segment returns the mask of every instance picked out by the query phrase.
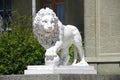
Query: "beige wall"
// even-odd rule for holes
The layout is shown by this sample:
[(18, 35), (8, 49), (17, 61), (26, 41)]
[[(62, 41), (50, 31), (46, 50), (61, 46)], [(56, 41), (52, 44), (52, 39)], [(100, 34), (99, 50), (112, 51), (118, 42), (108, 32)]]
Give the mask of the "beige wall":
[(87, 58), (88, 62), (95, 63), (96, 69), (97, 69), (99, 74), (120, 74), (120, 68), (119, 64), (120, 60), (120, 45), (119, 47), (120, 41), (120, 8), (120, 4), (119, 6), (120, 0), (85, 0), (85, 18), (85, 33), (86, 53)]
[(101, 56), (112, 56), (110, 55), (120, 56), (120, 45), (119, 47), (120, 43), (120, 3), (119, 5), (120, 1), (120, 0), (99, 0), (95, 3), (97, 3), (97, 7), (98, 9), (96, 11), (97, 20), (96, 20), (97, 22), (96, 27), (97, 27), (96, 29), (98, 30), (96, 34), (97, 35), (96, 37), (98, 38), (97, 42), (98, 52), (97, 50), (98, 54), (96, 55)]

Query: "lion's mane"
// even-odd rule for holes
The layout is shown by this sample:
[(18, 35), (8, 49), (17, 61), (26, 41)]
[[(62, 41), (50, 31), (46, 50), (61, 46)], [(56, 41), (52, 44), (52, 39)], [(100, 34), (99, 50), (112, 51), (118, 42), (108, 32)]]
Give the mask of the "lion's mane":
[[(51, 9), (48, 8), (44, 9), (44, 8), (40, 10), (36, 15), (33, 22), (33, 31), (35, 35), (38, 39), (39, 43), (46, 49), (50, 48), (51, 46), (55, 45), (56, 41), (58, 41), (60, 36), (60, 32), (62, 29), (60, 27), (60, 23), (58, 23), (59, 21), (56, 15)], [(57, 20), (55, 22), (55, 26), (53, 31), (49, 33), (44, 30), (44, 26), (42, 26), (40, 22), (42, 17), (46, 16), (44, 15), (48, 15), (53, 17), (55, 19), (53, 20)]]

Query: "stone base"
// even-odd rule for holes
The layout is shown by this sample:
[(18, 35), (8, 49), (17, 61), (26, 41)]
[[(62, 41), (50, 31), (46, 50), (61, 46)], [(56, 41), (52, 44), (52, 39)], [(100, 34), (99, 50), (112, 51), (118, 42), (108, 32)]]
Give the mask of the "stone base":
[(16, 74), (18, 75), (0, 75), (0, 80), (120, 80), (120, 75), (112, 75), (114, 74), (108, 75), (103, 75), (89, 74), (82, 75), (80, 74), (46, 74), (32, 75), (20, 75)]
[(24, 73), (25, 75), (30, 74), (97, 74), (97, 73), (93, 66), (47, 66), (43, 65), (37, 66), (39, 65), (35, 65), (33, 66), (29, 66), (28, 65), (27, 70), (24, 71)]

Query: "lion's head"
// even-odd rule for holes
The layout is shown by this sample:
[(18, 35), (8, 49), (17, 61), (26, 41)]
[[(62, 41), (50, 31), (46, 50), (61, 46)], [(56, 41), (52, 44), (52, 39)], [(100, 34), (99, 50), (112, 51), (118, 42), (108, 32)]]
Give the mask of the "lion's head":
[(34, 34), (36, 35), (41, 45), (46, 49), (47, 49), (53, 45), (55, 44), (55, 42), (59, 40), (60, 25), (60, 22), (58, 18), (54, 12), (52, 12), (54, 11), (48, 8), (44, 9), (45, 8), (41, 9), (40, 12), (39, 10), (35, 17), (33, 23), (33, 27), (34, 25), (33, 30)]
[(46, 32), (52, 32), (54, 30), (55, 26), (56, 23), (58, 19), (56, 15), (51, 9), (47, 8), (45, 9), (41, 9), (36, 15), (35, 19), (33, 23), (35, 26), (40, 26), (44, 28), (42, 29)]

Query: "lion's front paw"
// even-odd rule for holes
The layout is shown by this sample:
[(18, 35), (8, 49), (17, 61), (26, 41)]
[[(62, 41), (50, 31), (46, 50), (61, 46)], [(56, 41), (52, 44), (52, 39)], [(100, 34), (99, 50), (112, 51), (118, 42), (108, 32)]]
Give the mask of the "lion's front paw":
[(47, 49), (45, 55), (46, 56), (57, 56), (55, 47), (50, 47), (52, 48)]

